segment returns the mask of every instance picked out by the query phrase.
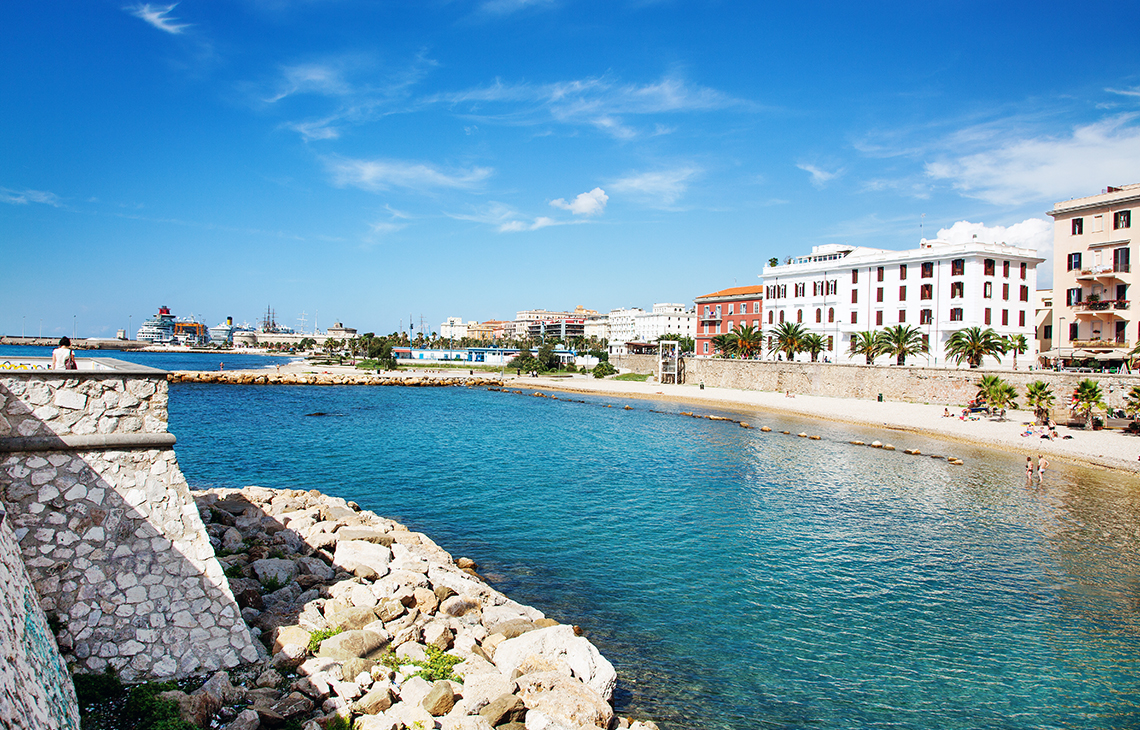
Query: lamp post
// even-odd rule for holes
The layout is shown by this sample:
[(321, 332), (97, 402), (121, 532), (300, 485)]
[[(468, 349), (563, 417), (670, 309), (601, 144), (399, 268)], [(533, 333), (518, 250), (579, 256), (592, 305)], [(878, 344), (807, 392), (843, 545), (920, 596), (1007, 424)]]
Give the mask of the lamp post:
[(1060, 336), (1058, 339), (1058, 356), (1059, 370), (1062, 366), (1063, 354), (1063, 345), (1065, 334), (1064, 324), (1067, 319), (1062, 315), (1059, 320), (1060, 324)]

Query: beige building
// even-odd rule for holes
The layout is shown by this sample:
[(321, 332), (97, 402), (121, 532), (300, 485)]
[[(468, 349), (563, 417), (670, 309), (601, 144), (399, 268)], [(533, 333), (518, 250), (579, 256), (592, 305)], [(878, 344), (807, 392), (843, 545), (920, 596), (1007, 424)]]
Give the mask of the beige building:
[(1140, 342), (1140, 319), (1131, 308), (1131, 287), (1134, 281), (1130, 263), (1132, 213), (1140, 204), (1140, 183), (1109, 188), (1099, 194), (1056, 203), (1049, 215), (1054, 218), (1054, 344), (1063, 359), (1070, 347), (1104, 354), (1118, 352)]
[(1055, 327), (1053, 317), (1053, 290), (1037, 290), (1035, 294), (1036, 299), (1035, 312), (1035, 336), (1037, 343), (1037, 353), (1044, 353), (1052, 349), (1053, 345)]

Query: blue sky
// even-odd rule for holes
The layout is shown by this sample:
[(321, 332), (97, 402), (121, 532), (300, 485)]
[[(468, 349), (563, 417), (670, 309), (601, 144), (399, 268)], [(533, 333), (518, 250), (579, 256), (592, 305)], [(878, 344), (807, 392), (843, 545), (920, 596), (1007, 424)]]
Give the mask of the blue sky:
[(344, 323), (364, 331), (391, 332), (421, 318), (434, 330), (445, 317), (510, 319), (521, 308), (610, 308), (682, 301), (724, 287), (753, 283), (767, 259), (807, 253), (812, 245), (839, 242), (904, 250), (940, 233), (1050, 247), (1052, 203), (1140, 180), (1140, 7), (1132, 3), (966, 2), (775, 3), (662, 0), (422, 0), (371, 2), (327, 0), (191, 0), (169, 3), (45, 2), (1, 4), (0, 234), (5, 272), (0, 297), (0, 333), (109, 335), (154, 313), (161, 303), (214, 325), (228, 315), (254, 323), (270, 304), (286, 325)]

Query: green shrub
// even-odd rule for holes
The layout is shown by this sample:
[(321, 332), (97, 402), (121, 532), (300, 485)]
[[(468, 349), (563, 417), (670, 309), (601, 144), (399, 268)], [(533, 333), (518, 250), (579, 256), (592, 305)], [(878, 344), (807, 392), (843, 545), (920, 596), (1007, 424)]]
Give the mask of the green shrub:
[(445, 653), (444, 651), (430, 645), (425, 648), (429, 657), (427, 662), (412, 662), (423, 668), (412, 676), (419, 676), (430, 682), (442, 680), (457, 680), (452, 671), (454, 666), (464, 661), (461, 657)]
[(600, 362), (592, 371), (594, 377), (600, 379), (616, 373), (618, 371), (608, 362)]
[(117, 676), (108, 669), (105, 673), (99, 674), (80, 674), (72, 676), (79, 706), (81, 710), (93, 704), (125, 696), (126, 690)]
[(152, 682), (132, 687), (128, 693), (122, 716), (124, 722), (123, 726), (135, 730), (196, 730), (194, 725), (181, 720), (178, 703), (172, 700), (164, 699), (157, 697), (163, 692), (180, 689), (174, 682)]
[(319, 651), (320, 645), (324, 640), (343, 632), (344, 629), (340, 627), (335, 628), (321, 629), (312, 633), (309, 640), (308, 649), (310, 653), (315, 654)]
[(272, 593), (280, 589), (285, 585), (275, 576), (270, 576), (261, 581), (262, 591), (264, 593)]

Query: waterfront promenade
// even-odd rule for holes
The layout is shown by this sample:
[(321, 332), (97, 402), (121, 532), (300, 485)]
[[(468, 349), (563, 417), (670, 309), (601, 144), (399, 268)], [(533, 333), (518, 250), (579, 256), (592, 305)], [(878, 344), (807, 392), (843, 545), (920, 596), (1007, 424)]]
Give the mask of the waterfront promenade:
[[(699, 407), (729, 409), (748, 413), (747, 419), (758, 427), (764, 425), (758, 412), (781, 413), (817, 419), (930, 435), (956, 443), (967, 443), (1035, 456), (1042, 453), (1046, 457), (1100, 467), (1140, 473), (1140, 438), (1113, 430), (1091, 431), (1058, 426), (1059, 439), (1051, 441), (1034, 436), (1022, 436), (1026, 424), (1034, 420), (1029, 410), (1010, 410), (1006, 420), (960, 420), (961, 405), (923, 404), (826, 397), (708, 387), (702, 389), (697, 385), (664, 385), (654, 382), (620, 381), (581, 375), (569, 377), (517, 377), (508, 371), (503, 386), (524, 391), (547, 390), (686, 403)], [(469, 377), (480, 383), (498, 375), (480, 370), (470, 377), (466, 369), (404, 369), (383, 378)], [(336, 376), (362, 372), (352, 367), (292, 363), (281, 366), (279, 373), (312, 373)], [(943, 414), (947, 407), (954, 416), (947, 419)], [(265, 374), (265, 370), (240, 372)], [(227, 371), (227, 375), (237, 376), (239, 371)], [(1063, 399), (1063, 394), (1058, 394), (1058, 405)]]

